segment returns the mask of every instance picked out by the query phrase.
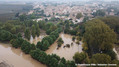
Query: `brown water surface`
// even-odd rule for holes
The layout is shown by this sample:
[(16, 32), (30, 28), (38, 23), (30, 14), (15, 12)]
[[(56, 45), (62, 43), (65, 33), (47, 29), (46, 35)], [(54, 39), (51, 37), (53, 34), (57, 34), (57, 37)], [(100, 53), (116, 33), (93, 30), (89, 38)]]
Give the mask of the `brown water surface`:
[(46, 67), (46, 66), (35, 60), (31, 58), (31, 56), (23, 53), (21, 50), (22, 49), (17, 49), (10, 47), (10, 44), (8, 44), (0, 43), (0, 61), (4, 61), (13, 66), (14, 67)]
[(40, 32), (41, 32), (39, 37), (37, 37), (37, 36), (33, 39), (32, 35), (29, 42), (32, 44), (33, 42), (36, 46), (37, 42), (38, 42), (42, 40), (45, 36), (47, 36), (44, 30), (40, 30)]
[(119, 46), (116, 46), (115, 44), (115, 48), (112, 50), (117, 54), (117, 58), (119, 61)]
[[(57, 56), (63, 57), (67, 60), (73, 60), (73, 57), (76, 52), (82, 52), (82, 44), (81, 46), (82, 42), (80, 42), (80, 45), (79, 45), (72, 41), (72, 36), (67, 34), (61, 33), (60, 36), (63, 40), (64, 42), (64, 44), (62, 44), (62, 45), (58, 50), (57, 47), (57, 42), (56, 42), (50, 46), (48, 50), (45, 52), (48, 54), (53, 54), (51, 53), (55, 54), (59, 55)], [(70, 48), (67, 47), (63, 48), (64, 45), (67, 45), (65, 44), (70, 44)], [(71, 47), (71, 43), (73, 42), (73, 44)]]

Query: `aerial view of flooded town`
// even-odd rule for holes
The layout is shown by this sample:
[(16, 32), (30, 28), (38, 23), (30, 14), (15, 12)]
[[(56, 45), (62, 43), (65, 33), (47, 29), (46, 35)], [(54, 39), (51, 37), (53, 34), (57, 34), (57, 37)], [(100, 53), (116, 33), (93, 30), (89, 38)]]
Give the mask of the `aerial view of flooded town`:
[(0, 0), (0, 67), (113, 67), (119, 67), (119, 0), (23, 0), (25, 1), (17, 0)]

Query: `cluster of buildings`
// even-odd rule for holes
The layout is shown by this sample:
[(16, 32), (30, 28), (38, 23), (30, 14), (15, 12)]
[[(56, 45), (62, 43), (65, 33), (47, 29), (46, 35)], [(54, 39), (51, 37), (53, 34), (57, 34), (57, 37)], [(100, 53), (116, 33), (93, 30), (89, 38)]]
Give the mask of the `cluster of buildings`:
[[(46, 4), (42, 3), (35, 3), (33, 8), (34, 9), (30, 11), (29, 14), (33, 14), (31, 13), (36, 12), (35, 10), (37, 9), (37, 13), (40, 14), (41, 11), (47, 16), (43, 17), (42, 17), (38, 19), (38, 21), (41, 20), (46, 19), (50, 20), (52, 17), (59, 18), (64, 20), (68, 20), (71, 19), (74, 23), (78, 23), (82, 22), (85, 17), (89, 17), (89, 19), (90, 19), (94, 18), (93, 13), (97, 11), (98, 10), (105, 10), (106, 16), (107, 15), (114, 15), (115, 13), (114, 14), (114, 9), (110, 9), (111, 11), (110, 12), (106, 11), (108, 8), (109, 6), (110, 8), (110, 4), (103, 3), (101, 2), (102, 3), (98, 2), (91, 2), (89, 3), (82, 4), (76, 5), (75, 6), (73, 2), (73, 4), (66, 3), (58, 4), (44, 3)], [(78, 19), (77, 20), (76, 16), (79, 12), (80, 13), (84, 16), (82, 17)]]

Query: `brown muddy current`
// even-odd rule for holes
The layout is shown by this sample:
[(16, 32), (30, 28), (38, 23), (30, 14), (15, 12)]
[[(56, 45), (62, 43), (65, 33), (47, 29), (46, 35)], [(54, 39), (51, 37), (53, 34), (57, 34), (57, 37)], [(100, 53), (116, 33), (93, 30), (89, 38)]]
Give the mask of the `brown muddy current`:
[(0, 61), (2, 62), (3, 61), (7, 63), (13, 67), (46, 67), (46, 66), (35, 60), (31, 58), (31, 56), (23, 53), (21, 50), (22, 49), (17, 49), (10, 47), (10, 44), (8, 44), (0, 43)]

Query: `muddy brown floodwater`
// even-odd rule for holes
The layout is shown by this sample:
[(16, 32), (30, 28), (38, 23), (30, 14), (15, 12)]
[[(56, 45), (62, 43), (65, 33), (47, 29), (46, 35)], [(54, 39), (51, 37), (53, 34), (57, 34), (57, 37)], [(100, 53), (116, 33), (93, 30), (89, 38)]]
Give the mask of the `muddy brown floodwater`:
[[(48, 50), (45, 52), (48, 54), (52, 54), (52, 53), (57, 55), (61, 57), (63, 57), (67, 60), (73, 60), (73, 57), (76, 52), (82, 52), (82, 42), (80, 42), (80, 45), (76, 44), (76, 43), (72, 41), (72, 36), (67, 34), (61, 33), (60, 36), (63, 40), (64, 42), (64, 44), (62, 44), (62, 45), (58, 50), (57, 47), (57, 42), (56, 42), (50, 46)], [(63, 48), (64, 45), (67, 45), (65, 44), (70, 44), (70, 48), (67, 47)], [(73, 44), (71, 47), (71, 43), (73, 42)]]
[(116, 46), (116, 44), (114, 49), (113, 47), (113, 51), (117, 54), (117, 58), (119, 61), (119, 46)]
[(33, 42), (36, 46), (37, 42), (38, 42), (42, 40), (45, 36), (47, 36), (44, 30), (40, 30), (40, 32), (41, 32), (39, 37), (36, 37), (33, 39), (32, 35), (29, 42), (32, 44)]
[(4, 61), (9, 64), (13, 66), (14, 67), (46, 67), (46, 66), (37, 61), (30, 57), (32, 56), (25, 54), (20, 50), (22, 49), (17, 49), (10, 47), (10, 44), (8, 44), (0, 43), (0, 60), (3, 61)]

